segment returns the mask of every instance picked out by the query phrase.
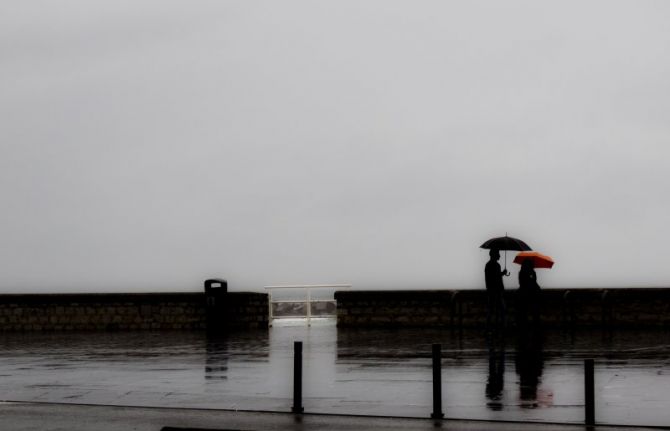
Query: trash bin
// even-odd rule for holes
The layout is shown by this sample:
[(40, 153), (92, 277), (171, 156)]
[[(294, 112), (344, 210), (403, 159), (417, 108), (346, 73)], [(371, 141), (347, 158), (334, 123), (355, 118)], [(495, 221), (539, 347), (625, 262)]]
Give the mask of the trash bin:
[(204, 284), (206, 303), (207, 329), (209, 331), (215, 332), (224, 331), (226, 328), (226, 307), (227, 285), (227, 281), (223, 279), (206, 279)]

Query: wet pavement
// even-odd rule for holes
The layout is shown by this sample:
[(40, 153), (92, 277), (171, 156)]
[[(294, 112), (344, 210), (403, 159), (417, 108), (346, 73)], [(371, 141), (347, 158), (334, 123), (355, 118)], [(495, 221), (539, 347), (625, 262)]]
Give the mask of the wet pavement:
[(443, 410), (448, 418), (576, 423), (583, 422), (583, 358), (596, 359), (596, 419), (599, 423), (667, 426), (670, 422), (670, 397), (665, 389), (670, 386), (670, 334), (665, 331), (582, 332), (572, 333), (552, 331), (489, 337), (481, 331), (457, 331), (430, 329), (376, 330), (339, 330), (331, 323), (316, 323), (312, 326), (275, 326), (269, 330), (234, 333), (226, 337), (211, 337), (199, 332), (8, 334), (0, 336), (3, 348), (0, 354), (0, 400), (129, 406), (287, 411), (291, 410), (293, 341), (304, 341), (304, 405), (307, 412), (418, 417), (428, 417), (432, 410), (430, 343), (443, 344)]
[[(0, 429), (16, 431), (100, 431), (200, 431), (285, 430), (305, 431), (309, 430), (330, 431), (364, 431), (368, 430), (403, 431), (434, 431), (440, 429), (452, 431), (624, 431), (621, 427), (599, 426), (590, 428), (578, 425), (469, 421), (453, 420), (436, 422), (428, 419), (418, 419), (308, 414), (297, 416), (287, 413), (253, 412), (236, 412), (217, 410), (98, 406), (67, 404), (13, 404), (0, 404)], [(649, 431), (643, 428), (625, 428), (625, 431)]]

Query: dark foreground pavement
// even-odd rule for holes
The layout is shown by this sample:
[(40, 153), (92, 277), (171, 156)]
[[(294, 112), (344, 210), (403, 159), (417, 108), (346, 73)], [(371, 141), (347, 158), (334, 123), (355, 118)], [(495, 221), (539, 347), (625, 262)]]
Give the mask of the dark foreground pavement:
[(41, 403), (10, 403), (0, 403), (0, 430), (17, 431), (49, 430), (88, 431), (149, 431), (197, 429), (236, 431), (271, 430), (325, 430), (332, 431), (375, 430), (410, 430), (493, 431), (531, 430), (550, 431), (580, 431), (590, 429), (601, 431), (628, 430), (649, 430), (654, 428), (599, 426), (592, 428), (576, 425), (448, 420), (437, 422), (427, 419), (415, 419), (307, 414), (299, 417), (286, 413), (224, 411), (220, 410), (129, 407)]

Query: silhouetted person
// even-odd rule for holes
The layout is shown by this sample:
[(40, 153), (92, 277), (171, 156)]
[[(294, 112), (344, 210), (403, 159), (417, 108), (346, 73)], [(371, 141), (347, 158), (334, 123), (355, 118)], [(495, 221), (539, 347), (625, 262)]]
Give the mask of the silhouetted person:
[(541, 378), (543, 370), (543, 357), (542, 334), (534, 330), (521, 330), (519, 334), (515, 364), (517, 373), (519, 377), (521, 408), (533, 408), (537, 407), (537, 391)]
[(494, 319), (496, 327), (505, 327), (505, 315), (506, 309), (504, 299), (504, 291), (503, 276), (508, 275), (507, 270), (502, 270), (498, 261), (500, 257), (500, 252), (496, 249), (491, 249), (489, 253), (491, 259), (486, 263), (485, 270), (485, 280), (488, 300), (487, 321), (487, 328), (490, 328), (492, 318)]
[(518, 320), (519, 326), (526, 326), (531, 316), (534, 324), (539, 324), (539, 295), (540, 287), (538, 283), (533, 261), (530, 259), (525, 259), (522, 263), (519, 275), (518, 316)]

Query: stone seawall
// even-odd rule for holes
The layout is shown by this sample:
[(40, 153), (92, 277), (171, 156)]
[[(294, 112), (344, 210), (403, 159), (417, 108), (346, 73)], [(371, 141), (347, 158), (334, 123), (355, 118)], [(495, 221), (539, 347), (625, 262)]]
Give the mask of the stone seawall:
[[(487, 299), (485, 290), (406, 290), (402, 291), (339, 291), (335, 293), (337, 304), (337, 324), (341, 327), (404, 327), (415, 326), (476, 327), (486, 326)], [(539, 306), (542, 323), (547, 326), (568, 327), (670, 327), (670, 289), (666, 288), (622, 289), (542, 289)], [(508, 289), (505, 293), (508, 321), (511, 327), (516, 323), (516, 307), (517, 291)]]
[[(145, 294), (46, 294), (0, 295), (0, 332), (24, 331), (159, 330), (176, 330), (180, 329), (199, 330), (207, 329), (207, 311), (205, 293), (147, 293)], [(226, 315), (219, 321), (228, 328), (260, 328), (268, 326), (268, 303), (266, 294), (233, 292), (225, 295), (225, 306), (218, 312)]]

